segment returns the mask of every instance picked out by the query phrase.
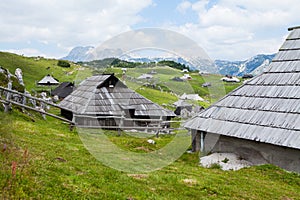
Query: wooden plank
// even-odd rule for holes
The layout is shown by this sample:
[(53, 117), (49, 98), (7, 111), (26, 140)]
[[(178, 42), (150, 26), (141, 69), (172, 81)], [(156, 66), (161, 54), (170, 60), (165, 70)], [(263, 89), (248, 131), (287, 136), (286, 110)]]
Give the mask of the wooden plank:
[(40, 113), (43, 114), (47, 115), (60, 120), (67, 122), (71, 124), (73, 124), (75, 123), (69, 120), (58, 116), (50, 113), (48, 113), (44, 111), (39, 110), (35, 108), (33, 108), (29, 106), (24, 105), (14, 101), (8, 100), (6, 100), (6, 102), (14, 104), (21, 107), (35, 111)]
[[(160, 119), (145, 119), (131, 118), (127, 118), (120, 116), (94, 116), (82, 115), (78, 115), (74, 114), (74, 117), (90, 118), (93, 119), (123, 119), (125, 121), (133, 121), (150, 122), (170, 122), (168, 121), (163, 121)], [(176, 122), (178, 122), (177, 120)]]
[(42, 99), (28, 95), (25, 94), (17, 91), (8, 89), (9, 88), (5, 88), (1, 86), (0, 85), (0, 89), (5, 91), (20, 95), (25, 97), (39, 101), (49, 105), (55, 107), (66, 110), (70, 111), (72, 111), (65, 108), (63, 108), (56, 104), (48, 102)]
[(9, 104), (9, 103), (1, 99), (0, 98), (0, 102), (4, 104)]
[(145, 130), (145, 129), (149, 130), (148, 129), (152, 130), (157, 129), (155, 130), (160, 129), (161, 131), (176, 130), (187, 130), (184, 128), (170, 128), (154, 127), (128, 127), (112, 126), (89, 126), (77, 125), (75, 126), (79, 128), (83, 128), (100, 129), (123, 129), (121, 130), (134, 129)]

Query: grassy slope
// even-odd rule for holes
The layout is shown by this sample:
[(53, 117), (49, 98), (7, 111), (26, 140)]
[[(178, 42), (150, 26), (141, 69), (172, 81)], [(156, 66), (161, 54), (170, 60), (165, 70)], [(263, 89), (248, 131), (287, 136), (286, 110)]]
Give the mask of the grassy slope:
[[(160, 170), (146, 174), (130, 175), (104, 166), (91, 155), (85, 148), (76, 132), (70, 132), (67, 125), (50, 118), (46, 121), (36, 117), (35, 122), (18, 112), (14, 112), (8, 115), (1, 113), (0, 144), (1, 151), (0, 180), (1, 193), (0, 198), (13, 198), (56, 199), (60, 198), (67, 199), (124, 199), (128, 198), (139, 199), (289, 199), (297, 199), (300, 195), (300, 176), (268, 165), (244, 169), (237, 171), (231, 171), (225, 172), (218, 169), (206, 169), (198, 166), (198, 154), (185, 154), (174, 163)], [(125, 149), (133, 150), (138, 149), (151, 149), (143, 138), (129, 138), (124, 136), (118, 137), (115, 132), (110, 132), (111, 140)], [(13, 161), (17, 162), (16, 177), (12, 176), (11, 165)], [(164, 142), (168, 142), (170, 138), (166, 137), (158, 139)], [(5, 143), (7, 145), (6, 150), (2, 151)]]
[[(179, 70), (175, 69), (165, 66), (156, 66), (158, 67), (144, 68), (133, 68), (127, 69), (126, 76), (131, 77), (138, 78), (142, 74), (151, 72), (153, 70), (157, 72), (157, 74), (153, 74), (153, 80), (148, 81), (151, 83), (155, 82), (155, 83), (166, 87), (178, 95), (182, 95), (183, 93), (190, 94), (197, 93), (208, 102), (212, 103), (216, 101), (237, 87), (241, 85), (241, 83), (230, 83), (224, 82), (220, 80), (222, 76), (218, 75), (208, 74), (200, 75), (197, 73), (190, 73), (192, 80), (180, 82), (170, 80), (175, 77), (180, 77), (184, 74)], [(136, 91), (141, 94), (145, 96), (149, 99), (155, 102), (168, 104), (173, 103), (179, 99), (172, 95), (165, 93), (161, 94), (158, 89), (154, 90), (148, 87), (142, 87), (145, 89), (143, 90), (138, 89), (142, 86), (142, 82), (148, 82), (144, 80), (137, 80), (141, 83), (133, 83), (128, 80), (127, 79), (126, 83), (129, 87), (137, 89)], [(121, 79), (122, 73), (121, 68), (107, 68), (106, 72), (113, 73)], [(207, 88), (201, 85), (206, 82), (210, 82), (212, 86)], [(203, 102), (199, 104), (207, 108), (208, 103)]]
[[(198, 154), (185, 154), (174, 163), (160, 170), (147, 174), (132, 175), (117, 171), (103, 165), (88, 152), (82, 143), (76, 131), (69, 131), (68, 126), (57, 120), (49, 118), (45, 122), (37, 114), (34, 118), (26, 116), (14, 109), (13, 113), (5, 114), (0, 109), (0, 157), (1, 161), (0, 170), (0, 198), (7, 199), (126, 199), (252, 199), (297, 199), (300, 195), (300, 176), (293, 173), (289, 173), (275, 167), (267, 165), (234, 171), (224, 172), (218, 169), (206, 169), (198, 166)], [(17, 66), (23, 69), (25, 83), (32, 88), (36, 86), (27, 82), (38, 79), (47, 73), (46, 67), (52, 63), (54, 69), (55, 77), (66, 80), (72, 76), (66, 77), (60, 68), (54, 66), (57, 61), (35, 61), (31, 58), (23, 58), (10, 54), (0, 54), (0, 65), (9, 68), (12, 73)], [(135, 152), (150, 151), (160, 147), (169, 142), (172, 138), (168, 136), (156, 139), (158, 145), (152, 146), (147, 143), (145, 138), (134, 138), (126, 136), (118, 137), (116, 132), (110, 131), (108, 134), (112, 141), (123, 149), (127, 149)], [(169, 103), (176, 100), (170, 95), (151, 89), (139, 90), (149, 98), (158, 103)], [(16, 163), (16, 171), (12, 171), (12, 163)], [(201, 89), (195, 80), (194, 89)], [(52, 112), (58, 113), (58, 109)], [(11, 63), (15, 63), (12, 68)]]
[[(39, 60), (35, 60), (35, 58), (31, 57), (25, 57), (14, 54), (4, 52), (0, 52), (0, 66), (8, 69), (13, 75), (16, 68), (22, 69), (24, 82), (27, 90), (32, 90), (32, 89), (36, 90), (41, 88), (36, 86), (36, 82), (42, 79), (45, 75), (50, 74), (57, 78), (60, 82), (67, 81), (72, 81), (75, 79), (82, 79), (85, 77), (90, 75), (92, 73), (88, 70), (85, 70), (84, 75), (82, 71), (78, 71), (79, 66), (72, 64), (70, 68), (64, 68), (57, 66), (57, 60), (53, 59), (49, 59), (41, 58)], [(80, 73), (80, 77), (78, 76)]]

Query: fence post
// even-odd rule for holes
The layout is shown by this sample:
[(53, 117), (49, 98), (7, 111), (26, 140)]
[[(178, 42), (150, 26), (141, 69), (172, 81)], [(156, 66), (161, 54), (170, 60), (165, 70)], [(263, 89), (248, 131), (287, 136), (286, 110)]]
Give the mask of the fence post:
[[(8, 102), (8, 101), (7, 102), (5, 105), (5, 112), (8, 112), (10, 109), (11, 108), (11, 104), (9, 103)], [(6, 100), (11, 100), (10, 99), (11, 95), (11, 94), (8, 90), (7, 92), (6, 96)], [(12, 81), (9, 81), (8, 85), (8, 89), (11, 90), (12, 88)]]
[[(26, 96), (23, 96), (22, 99), (22, 104), (25, 105), (27, 104), (27, 100)], [(25, 108), (23, 106), (22, 108), (23, 114), (25, 112)], [(24, 94), (27, 95), (27, 91), (25, 90), (24, 89)]]
[(159, 136), (161, 124), (162, 118), (162, 117), (161, 115), (158, 123), (158, 128), (156, 134), (157, 139)]
[(121, 136), (121, 129), (124, 125), (124, 117), (125, 117), (123, 112), (119, 123), (118, 134), (118, 136)]

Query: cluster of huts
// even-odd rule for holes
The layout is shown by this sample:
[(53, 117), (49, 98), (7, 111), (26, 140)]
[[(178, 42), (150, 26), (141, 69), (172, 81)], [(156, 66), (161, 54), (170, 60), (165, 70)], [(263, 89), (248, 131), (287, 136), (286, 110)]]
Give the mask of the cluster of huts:
[[(260, 75), (255, 77), (220, 100), (205, 110), (200, 112), (185, 123), (184, 127), (192, 132), (192, 150), (206, 152), (223, 152), (234, 153), (244, 159), (248, 160), (254, 164), (272, 163), (285, 169), (300, 172), (300, 27), (289, 28), (291, 32), (270, 65), (269, 69)], [(154, 103), (128, 88), (112, 74), (104, 74), (90, 77), (84, 81), (74, 90), (58, 104), (62, 107), (61, 114), (81, 126), (92, 127), (103, 126), (101, 127), (132, 126), (137, 125), (142, 126), (150, 126), (153, 122), (169, 120), (176, 114)], [(192, 110), (191, 106), (182, 99), (177, 103), (183, 109)], [(42, 82), (47, 82), (48, 77)], [(129, 118), (133, 120), (125, 121)]]

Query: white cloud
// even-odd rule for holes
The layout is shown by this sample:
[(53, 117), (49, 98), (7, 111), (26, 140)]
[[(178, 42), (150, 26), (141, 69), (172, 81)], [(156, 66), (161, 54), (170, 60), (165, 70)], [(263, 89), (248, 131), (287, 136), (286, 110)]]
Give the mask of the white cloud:
[(108, 38), (122, 32), (129, 30), (131, 26), (142, 20), (138, 13), (143, 9), (152, 4), (151, 0), (100, 0), (86, 0), (82, 1), (68, 0), (61, 1), (59, 0), (45, 0), (41, 1), (37, 0), (20, 1), (14, 0), (4, 0), (0, 5), (0, 25), (1, 29), (0, 36), (0, 42), (13, 42), (15, 43), (30, 40), (42, 41), (46, 43), (54, 45), (59, 43), (66, 48), (71, 46), (92, 44), (96, 45)]
[(183, 14), (186, 13), (187, 10), (191, 8), (192, 4), (191, 2), (187, 1), (182, 1), (176, 8), (176, 10)]
[[(34, 49), (38, 49), (48, 56), (64, 56), (72, 47), (80, 45), (97, 45), (118, 34), (129, 30), (138, 23), (147, 23), (147, 19), (141, 18), (141, 12), (148, 7), (154, 11), (162, 6), (175, 8), (167, 2), (160, 1), (156, 3), (151, 0), (65, 0), (29, 0), (25, 1), (13, 0), (3, 0), (0, 5), (0, 45), (3, 49), (17, 49), (17, 44), (22, 43), (21, 47), (25, 53), (32, 54)], [(299, 0), (218, 0), (200, 0), (196, 2), (188, 0), (183, 0), (175, 7), (177, 16), (182, 14), (176, 25), (166, 24), (165, 21), (175, 21), (176, 19), (167, 20), (161, 17), (162, 26), (184, 34), (194, 40), (205, 49), (212, 58), (239, 59), (244, 59), (257, 54), (254, 52), (269, 53), (276, 52), (281, 44), (289, 26), (299, 25), (299, 13), (300, 7)], [(153, 19), (157, 20), (159, 25), (160, 13), (153, 13)], [(149, 38), (145, 38), (145, 42), (149, 42)], [(7, 46), (11, 43), (16, 46)]]
[[(178, 26), (171, 26), (172, 30), (178, 31), (192, 38), (207, 51), (212, 58), (235, 59), (245, 59), (258, 53), (276, 53), (283, 41), (282, 37), (286, 35), (288, 26), (298, 25), (300, 5), (298, 0), (288, 0), (284, 1), (278, 0), (267, 0), (263, 1), (259, 0), (221, 0), (217, 1), (203, 0), (199, 0), (189, 6), (198, 17), (198, 21), (194, 21)], [(182, 6), (179, 3), (178, 7)]]

